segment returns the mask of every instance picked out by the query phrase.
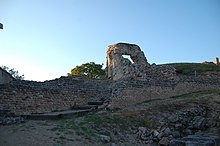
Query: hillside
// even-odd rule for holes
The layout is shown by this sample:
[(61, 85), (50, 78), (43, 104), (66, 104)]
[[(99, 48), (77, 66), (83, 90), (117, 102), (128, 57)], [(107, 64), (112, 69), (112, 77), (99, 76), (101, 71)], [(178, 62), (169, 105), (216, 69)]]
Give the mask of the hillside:
[(177, 74), (186, 75), (207, 75), (214, 74), (212, 75), (218, 74), (219, 76), (220, 72), (220, 65), (211, 64), (195, 63), (169, 63), (171, 64), (167, 64), (165, 65), (169, 65), (175, 68), (177, 72)]

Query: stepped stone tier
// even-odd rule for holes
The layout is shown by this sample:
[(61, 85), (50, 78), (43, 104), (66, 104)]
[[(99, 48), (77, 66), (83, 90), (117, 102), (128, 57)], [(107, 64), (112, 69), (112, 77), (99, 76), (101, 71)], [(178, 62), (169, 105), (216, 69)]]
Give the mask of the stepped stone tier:
[[(106, 59), (107, 59), (107, 75), (109, 79), (116, 80), (128, 78), (141, 79), (145, 79), (155, 77), (164, 77), (171, 78), (173, 79), (176, 73), (174, 68), (163, 65), (164, 66), (156, 66), (155, 64), (151, 65), (148, 63), (143, 51), (142, 52), (140, 48), (138, 45), (125, 43), (116, 43), (118, 44), (110, 45), (108, 48)], [(133, 63), (127, 58), (124, 58), (123, 55), (129, 55)]]

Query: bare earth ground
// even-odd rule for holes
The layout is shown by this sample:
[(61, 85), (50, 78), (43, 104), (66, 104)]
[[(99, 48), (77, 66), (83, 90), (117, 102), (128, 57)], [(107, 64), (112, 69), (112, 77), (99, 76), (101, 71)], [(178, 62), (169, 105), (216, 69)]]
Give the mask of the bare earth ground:
[(72, 119), (51, 120), (39, 121), (29, 120), (24, 123), (4, 126), (0, 126), (0, 145), (3, 146), (65, 146), (72, 146), (76, 145), (81, 146), (93, 146), (104, 145), (108, 146), (139, 145), (146, 145), (146, 140), (140, 139), (138, 136), (138, 128), (143, 127), (151, 129), (159, 129), (161, 120), (165, 118), (169, 115), (177, 112), (183, 110), (198, 106), (205, 107), (208, 111), (207, 119), (209, 124), (208, 128), (198, 131), (220, 136), (220, 90), (215, 91), (209, 91), (193, 93), (167, 99), (147, 100), (145, 102), (122, 109), (113, 109), (110, 111), (102, 111), (104, 112), (90, 114), (83, 117)]
[(67, 128), (69, 129), (62, 129), (62, 127), (60, 127), (60, 121), (37, 121), (31, 120), (24, 123), (6, 126), (1, 126), (0, 129), (0, 145), (3, 146), (47, 146), (76, 145), (83, 145), (81, 146), (93, 145), (93, 142), (89, 139), (83, 137), (78, 134), (75, 133), (77, 132), (73, 129)]

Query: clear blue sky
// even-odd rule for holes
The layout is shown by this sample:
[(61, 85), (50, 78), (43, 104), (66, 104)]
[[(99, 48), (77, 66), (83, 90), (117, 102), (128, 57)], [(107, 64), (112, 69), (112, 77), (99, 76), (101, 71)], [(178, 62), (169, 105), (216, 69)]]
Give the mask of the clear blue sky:
[(30, 80), (42, 81), (57, 78), (64, 76), (73, 68), (77, 65), (84, 63), (93, 61), (97, 63), (106, 63), (106, 53), (108, 45), (120, 42), (126, 42), (138, 44), (144, 52), (149, 62), (157, 64), (175, 62), (195, 62), (212, 61), (216, 56), (220, 57), (220, 0), (15, 0), (11, 1), (7, 0), (0, 0), (0, 22), (4, 24), (4, 29), (0, 31), (0, 66), (4, 65), (19, 71), (19, 73), (25, 75), (25, 79)]

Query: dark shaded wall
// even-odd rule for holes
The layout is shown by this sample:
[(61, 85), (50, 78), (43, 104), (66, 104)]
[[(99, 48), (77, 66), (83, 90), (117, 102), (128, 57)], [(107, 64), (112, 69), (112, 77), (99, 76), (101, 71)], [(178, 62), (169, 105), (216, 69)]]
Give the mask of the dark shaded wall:
[(129, 79), (116, 81), (104, 79), (87, 79), (80, 77), (61, 77), (61, 78), (44, 82), (22, 81), (17, 81), (15, 80), (9, 83), (0, 85), (0, 110), (9, 110), (13, 113), (18, 115), (22, 115), (34, 113), (41, 113), (55, 111), (66, 110), (70, 109), (73, 105), (83, 105), (90, 101), (97, 101), (101, 99), (107, 99), (111, 101), (110, 108), (120, 108), (138, 103), (155, 99), (160, 98), (166, 98), (179, 95), (188, 93), (213, 89), (220, 90), (220, 78), (206, 77), (186, 77), (182, 76), (175, 80), (162, 80), (159, 78), (140, 80)]
[(7, 72), (0, 67), (0, 84), (3, 84), (11, 82), (14, 78)]
[(61, 78), (54, 80), (44, 82), (22, 81), (14, 81), (8, 84), (0, 85), (0, 110), (9, 110), (14, 113), (19, 115), (22, 114), (39, 113), (64, 110), (70, 109), (74, 105), (80, 105), (87, 104), (88, 101), (94, 101), (99, 100), (103, 98), (110, 98), (111, 94), (111, 90), (109, 87), (111, 81), (107, 80), (89, 79), (85, 79), (78, 77), (61, 77)]

